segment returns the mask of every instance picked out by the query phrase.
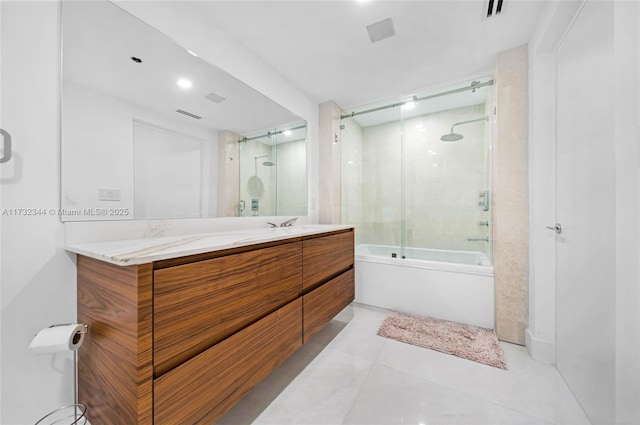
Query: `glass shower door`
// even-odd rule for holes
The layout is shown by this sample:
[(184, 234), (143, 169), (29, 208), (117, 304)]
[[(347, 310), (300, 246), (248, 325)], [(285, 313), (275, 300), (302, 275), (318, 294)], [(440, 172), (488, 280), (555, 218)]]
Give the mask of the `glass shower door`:
[[(405, 241), (407, 258), (428, 259), (429, 254), (439, 260), (457, 262), (454, 257), (447, 258), (447, 253), (435, 252), (429, 253), (424, 250), (463, 251), (483, 252), (487, 257), (489, 253), (490, 197), (490, 178), (489, 148), (490, 138), (486, 136), (490, 126), (486, 116), (486, 105), (483, 103), (449, 110), (405, 117), (404, 122), (404, 135), (405, 159), (404, 163), (405, 205)], [(443, 136), (452, 134), (451, 128), (455, 123), (469, 122), (455, 128), (455, 134), (463, 137), (454, 141), (442, 140)]]
[[(356, 245), (365, 244), (368, 249), (379, 251), (380, 256), (401, 258), (402, 235), (401, 132), (401, 114), (399, 108), (390, 108), (342, 119), (341, 124), (342, 162), (342, 175), (341, 208), (342, 222), (356, 225)], [(363, 110), (375, 109), (376, 105), (369, 105), (358, 109)]]
[(271, 137), (266, 136), (240, 142), (240, 200), (243, 210), (241, 214), (248, 216), (267, 216), (274, 215), (275, 205), (273, 201), (275, 197), (275, 163), (272, 157), (275, 144)]
[(475, 81), (466, 86), (438, 94), (417, 95), (410, 98), (392, 100), (347, 111), (342, 116), (342, 223), (356, 225), (356, 243), (373, 255), (402, 258), (480, 264), (490, 264), (492, 107), (491, 80), (482, 83)]

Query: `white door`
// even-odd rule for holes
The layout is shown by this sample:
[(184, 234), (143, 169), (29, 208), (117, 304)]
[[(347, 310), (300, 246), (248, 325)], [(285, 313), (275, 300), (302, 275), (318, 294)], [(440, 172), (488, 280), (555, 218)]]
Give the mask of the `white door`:
[(557, 235), (557, 275), (556, 279), (557, 313), (557, 366), (594, 424), (609, 423), (614, 419), (615, 279), (615, 161), (614, 138), (613, 3), (588, 1), (556, 51), (557, 71), (557, 220), (562, 226), (561, 233)]
[(202, 185), (203, 141), (174, 132), (144, 124), (134, 122), (133, 129), (134, 151), (134, 213), (136, 219), (151, 218), (194, 218), (203, 216)]

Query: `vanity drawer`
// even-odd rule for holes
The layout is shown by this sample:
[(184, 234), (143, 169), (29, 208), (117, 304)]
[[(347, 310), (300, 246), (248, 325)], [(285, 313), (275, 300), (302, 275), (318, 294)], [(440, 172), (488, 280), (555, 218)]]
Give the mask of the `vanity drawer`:
[(342, 233), (316, 238), (303, 241), (303, 289), (309, 288), (351, 267), (354, 263), (354, 231), (350, 231)]
[(297, 242), (163, 269), (154, 270), (154, 298), (153, 312), (154, 334), (154, 378), (161, 375), (298, 297), (301, 293), (302, 265), (302, 242)]
[(191, 424), (212, 424), (248, 392), (302, 345), (302, 300), (299, 298), (216, 345), (154, 381), (154, 425)]
[(303, 343), (308, 342), (312, 336), (323, 328), (326, 324), (349, 304), (354, 300), (355, 296), (354, 269), (352, 268), (302, 297), (303, 301)]

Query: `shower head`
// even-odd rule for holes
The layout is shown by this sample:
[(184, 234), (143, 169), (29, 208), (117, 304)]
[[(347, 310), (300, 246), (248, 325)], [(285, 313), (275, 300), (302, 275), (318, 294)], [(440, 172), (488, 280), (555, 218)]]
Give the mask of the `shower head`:
[(482, 121), (486, 121), (490, 120), (488, 114), (487, 116), (477, 119), (454, 123), (451, 129), (450, 133), (444, 135), (439, 138), (443, 141), (448, 142), (449, 142), (461, 140), (464, 136), (462, 134), (454, 133), (453, 130), (455, 126), (474, 122)]
[(260, 156), (255, 156), (254, 159), (256, 162), (256, 168), (257, 166), (257, 159), (266, 158), (268, 159), (261, 164), (264, 166), (270, 167), (276, 165), (276, 163), (272, 161), (271, 162), (270, 155), (262, 155)]
[(456, 133), (452, 133), (454, 132), (447, 134), (446, 134), (440, 137), (441, 140), (447, 142), (451, 142), (461, 140), (463, 137), (463, 135)]

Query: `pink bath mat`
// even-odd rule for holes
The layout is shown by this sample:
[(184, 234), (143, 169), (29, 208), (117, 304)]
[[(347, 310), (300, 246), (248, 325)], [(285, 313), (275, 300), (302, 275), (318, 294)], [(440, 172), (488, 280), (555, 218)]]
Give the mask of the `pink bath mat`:
[(503, 350), (499, 343), (494, 330), (443, 320), (394, 311), (388, 314), (381, 324), (377, 334), (381, 336), (463, 358), (498, 368), (507, 369)]

